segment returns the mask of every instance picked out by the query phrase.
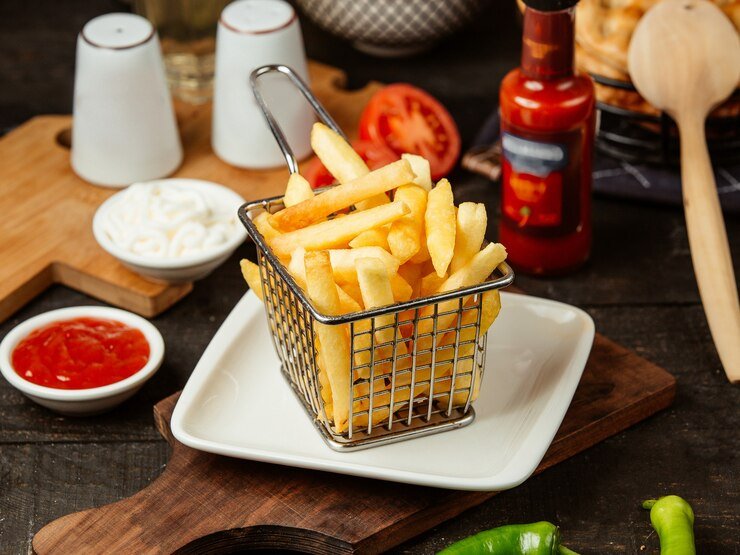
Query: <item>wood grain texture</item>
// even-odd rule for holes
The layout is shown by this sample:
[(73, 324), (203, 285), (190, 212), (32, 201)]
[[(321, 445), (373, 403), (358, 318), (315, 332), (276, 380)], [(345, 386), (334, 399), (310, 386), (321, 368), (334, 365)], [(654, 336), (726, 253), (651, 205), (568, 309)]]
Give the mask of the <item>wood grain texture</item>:
[[(3, 193), (0, 197), (0, 212), (5, 215), (0, 221), (0, 260), (0, 321), (5, 319), (53, 283), (61, 283), (109, 303), (150, 317), (163, 312), (192, 290), (192, 284), (167, 285), (146, 280), (126, 268), (97, 245), (92, 233), (92, 218), (97, 207), (117, 190), (94, 186), (83, 181), (72, 170), (69, 163), (69, 151), (65, 144), (71, 124), (71, 116), (38, 116), (0, 139), (0, 183)], [(230, 166), (216, 157), (210, 147), (211, 105), (195, 106), (177, 103), (176, 110), (186, 159), (174, 176), (209, 180), (229, 186), (249, 201), (280, 194), (284, 189), (288, 174), (285, 168), (261, 171), (244, 170)], [(372, 82), (359, 91), (344, 92), (345, 75), (339, 70), (312, 62), (309, 68), (314, 91), (341, 127), (353, 137), (361, 110), (380, 85)]]
[[(679, 381), (673, 406), (526, 481), (391, 549), (391, 554), (433, 554), (456, 540), (498, 525), (546, 520), (560, 524), (567, 545), (582, 554), (658, 554), (658, 540), (638, 502), (645, 498), (677, 492), (691, 502), (696, 514), (695, 533), (700, 554), (740, 555), (740, 521), (737, 517), (740, 437), (727, 431), (740, 429), (740, 388), (727, 383), (707, 328), (692, 270), (683, 212), (672, 208), (596, 196), (593, 209), (594, 247), (590, 262), (575, 274), (555, 279), (517, 277), (517, 282), (529, 293), (574, 304), (590, 312), (600, 332), (669, 370)], [(183, 387), (205, 346), (242, 295), (245, 287), (238, 269), (238, 258), (255, 256), (250, 244), (244, 244), (219, 271), (194, 285), (193, 293), (153, 320), (164, 336), (168, 352), (162, 369), (136, 396), (113, 412), (91, 419), (64, 418), (38, 407), (0, 378), (0, 554), (29, 554), (33, 533), (55, 518), (122, 499), (149, 485), (165, 469), (170, 449), (153, 426), (151, 405)], [(370, 80), (409, 82), (430, 92), (446, 106), (459, 126), (464, 145), (469, 143), (495, 106), (500, 79), (518, 63), (521, 34), (513, 2), (492, 2), (472, 26), (420, 57), (390, 61), (364, 55), (300, 17), (308, 56), (346, 70), (350, 88), (362, 87)], [(70, 113), (76, 34), (91, 17), (125, 7), (119, 0), (66, 0), (62, 2), (0, 2), (0, 50), (4, 55), (0, 74), (0, 131), (17, 126), (36, 114)], [(456, 170), (451, 180), (457, 202), (485, 202), (489, 211), (489, 239), (495, 240), (499, 209), (499, 188), (480, 177)], [(100, 302), (61, 285), (49, 288), (0, 325), (0, 338), (19, 322), (54, 308)], [(736, 276), (740, 269), (740, 218), (726, 219)]]
[(629, 47), (629, 71), (636, 88), (650, 103), (671, 115), (678, 124), (681, 142), (681, 178), (684, 209), (694, 269), (706, 315), (717, 350), (729, 380), (740, 384), (740, 304), (729, 246), (704, 130), (706, 118), (710, 111), (733, 93), (740, 79), (740, 39), (735, 28), (718, 7), (702, 0), (665, 0), (648, 11), (636, 27)]
[[(32, 543), (37, 554), (121, 552), (154, 553), (214, 553), (238, 549), (295, 549), (310, 553), (374, 553), (386, 550), (493, 496), (494, 492), (462, 492), (425, 488), (227, 458), (193, 450), (174, 440), (168, 424), (178, 397), (177, 393), (155, 405), (156, 426), (174, 449), (164, 473), (145, 489), (131, 497), (109, 505), (62, 517), (39, 530)], [(675, 379), (662, 369), (598, 334), (587, 367), (571, 406), (554, 441), (536, 472), (541, 472), (670, 405), (675, 394)]]

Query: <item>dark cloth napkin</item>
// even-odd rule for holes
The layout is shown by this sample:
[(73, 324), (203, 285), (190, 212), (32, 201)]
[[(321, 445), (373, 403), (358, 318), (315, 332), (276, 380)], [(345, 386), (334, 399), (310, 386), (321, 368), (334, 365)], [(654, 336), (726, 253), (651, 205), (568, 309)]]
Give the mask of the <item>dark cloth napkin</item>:
[[(593, 187), (595, 192), (609, 196), (682, 206), (680, 172), (678, 168), (662, 167), (652, 165), (631, 163), (618, 160), (595, 149), (593, 172)], [(499, 115), (497, 109), (485, 122), (474, 141), (473, 145), (463, 158), (462, 165), (468, 170), (485, 176), (495, 181), (500, 177), (500, 166)], [(725, 213), (740, 214), (740, 163), (724, 166), (715, 166), (715, 174), (720, 201)]]

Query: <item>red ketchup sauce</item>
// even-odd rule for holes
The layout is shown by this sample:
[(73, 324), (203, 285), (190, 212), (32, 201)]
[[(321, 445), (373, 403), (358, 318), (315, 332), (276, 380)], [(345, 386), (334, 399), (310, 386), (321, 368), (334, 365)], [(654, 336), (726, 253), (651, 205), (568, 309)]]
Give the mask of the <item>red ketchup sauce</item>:
[(85, 389), (99, 387), (120, 381), (132, 375), (146, 365), (150, 355), (149, 343), (141, 331), (114, 320), (83, 317), (68, 320), (53, 322), (32, 332), (19, 343), (12, 352), (12, 364), (16, 373), (29, 382), (43, 386), (60, 389)]

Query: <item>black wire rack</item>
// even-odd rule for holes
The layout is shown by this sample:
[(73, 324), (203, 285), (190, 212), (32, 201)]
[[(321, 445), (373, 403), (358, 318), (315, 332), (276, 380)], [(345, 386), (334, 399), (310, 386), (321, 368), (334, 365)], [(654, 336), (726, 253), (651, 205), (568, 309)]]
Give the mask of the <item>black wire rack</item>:
[[(598, 102), (599, 120), (596, 138), (596, 146), (599, 151), (615, 158), (629, 162), (647, 163), (664, 166), (674, 166), (680, 163), (680, 149), (678, 131), (675, 123), (667, 114), (651, 115)], [(740, 162), (740, 115), (729, 117), (710, 117), (707, 121), (707, 142), (713, 162), (717, 164), (730, 164)], [(600, 85), (633, 92), (637, 92), (631, 83), (592, 74), (594, 81)], [(740, 97), (736, 90), (732, 98)]]

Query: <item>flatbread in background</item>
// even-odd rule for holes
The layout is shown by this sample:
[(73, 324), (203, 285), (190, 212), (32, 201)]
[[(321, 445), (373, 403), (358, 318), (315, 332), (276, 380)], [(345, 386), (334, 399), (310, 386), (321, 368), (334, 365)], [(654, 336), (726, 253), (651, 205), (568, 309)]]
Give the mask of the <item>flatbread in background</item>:
[[(644, 13), (661, 0), (581, 0), (576, 8), (576, 66), (579, 71), (620, 81), (630, 82), (627, 60), (627, 53), (632, 34), (637, 24)], [(660, 115), (659, 111), (651, 105), (636, 92), (615, 87), (596, 84), (596, 99), (605, 104), (648, 115)], [(740, 0), (709, 0), (720, 7), (740, 32)], [(725, 102), (712, 113), (712, 117), (737, 117), (740, 113), (740, 99), (734, 97)], [(520, 10), (525, 9), (522, 0), (516, 0)]]

